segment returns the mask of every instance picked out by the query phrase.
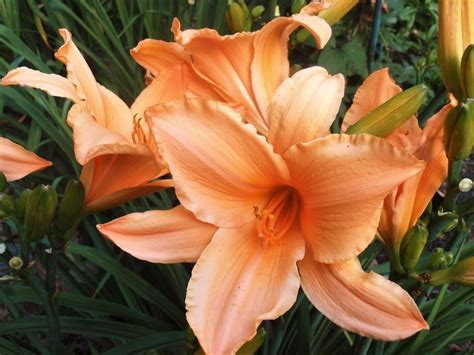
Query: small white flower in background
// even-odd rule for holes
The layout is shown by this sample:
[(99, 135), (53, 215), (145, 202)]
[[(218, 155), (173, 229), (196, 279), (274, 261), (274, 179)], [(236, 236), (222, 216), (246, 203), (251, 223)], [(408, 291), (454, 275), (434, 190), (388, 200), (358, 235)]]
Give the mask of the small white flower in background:
[(463, 178), (459, 183), (458, 187), (461, 192), (468, 192), (472, 189), (473, 183), (471, 179), (467, 178)]
[(6, 249), (6, 244), (2, 242), (0, 242), (0, 254), (1, 254), (5, 253)]

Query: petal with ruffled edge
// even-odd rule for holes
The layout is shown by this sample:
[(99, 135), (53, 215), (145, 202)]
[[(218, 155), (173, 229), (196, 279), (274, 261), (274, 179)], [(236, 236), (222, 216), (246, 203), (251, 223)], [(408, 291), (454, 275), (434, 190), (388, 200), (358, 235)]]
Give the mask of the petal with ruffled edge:
[(75, 88), (69, 80), (61, 76), (54, 74), (48, 74), (25, 67), (20, 67), (9, 71), (1, 81), (1, 85), (6, 86), (13, 86), (18, 85), (42, 90), (50, 95), (69, 99), (76, 103), (80, 101), (80, 99), (76, 94)]
[(209, 243), (217, 229), (215, 226), (198, 221), (191, 212), (187, 211), (184, 207), (179, 206), (169, 210), (161, 211), (150, 211), (142, 213), (133, 213), (104, 224), (97, 226), (98, 230), (112, 241), (120, 248), (137, 258), (151, 262), (162, 263), (195, 262)]
[(254, 45), (255, 52), (251, 67), (252, 85), (258, 107), (262, 116), (266, 117), (268, 107), (272, 101), (272, 97), (279, 86), (289, 75), (288, 46), (289, 35), (300, 26), (304, 27), (312, 34), (316, 41), (318, 48), (322, 48), (328, 41), (331, 35), (331, 28), (325, 21), (318, 17), (304, 14), (297, 14), (290, 17), (279, 17), (271, 21), (262, 28), (256, 35)]
[(146, 115), (156, 141), (163, 149), (163, 155), (169, 166), (175, 182), (177, 196), (184, 207), (194, 213), (198, 219), (222, 227), (235, 227), (255, 219), (254, 206), (266, 205), (274, 190), (288, 181), (288, 171), (282, 158), (273, 152), (272, 146), (268, 144), (263, 136), (258, 135), (253, 125), (243, 123), (241, 116), (228, 106), (218, 102), (196, 98), (180, 100), (156, 106), (146, 111)]
[(367, 273), (363, 271), (357, 258), (335, 264), (324, 264), (316, 262), (308, 252), (303, 261), (298, 263), (302, 287), (306, 295), (317, 309), (336, 324), (350, 331), (369, 337), (386, 341), (393, 341), (406, 338), (421, 330), (429, 328), (424, 319), (410, 295), (398, 285), (373, 272)]
[(193, 270), (186, 297), (187, 319), (205, 352), (211, 354), (233, 354), (247, 341), (255, 335), (258, 326), (262, 320), (275, 319), (287, 311), (295, 303), (300, 284), (296, 262), (302, 259), (304, 252), (304, 243), (298, 228), (293, 229), (274, 244), (263, 245), (256, 233), (255, 223), (252, 222), (235, 229), (219, 229), (208, 246), (201, 255)]
[(372, 241), (377, 229), (379, 207), (386, 196), (403, 181), (419, 172), (424, 166), (423, 162), (417, 160), (411, 155), (389, 144), (386, 140), (363, 134), (364, 135), (332, 135), (306, 143), (292, 146), (284, 156), (289, 168), (293, 186), (299, 191), (302, 203), (300, 218), (307, 245), (312, 251), (316, 260), (320, 262), (330, 263), (346, 260), (359, 254)]
[(330, 133), (329, 129), (337, 114), (344, 92), (344, 79), (342, 75), (330, 76), (323, 67), (313, 67), (299, 71), (292, 77), (285, 80), (276, 91), (269, 111), (270, 129), (268, 135), (268, 141), (274, 146), (275, 152), (282, 154), (293, 144), (306, 142), (316, 138), (322, 137)]
[(0, 170), (5, 176), (8, 181), (16, 181), (32, 173), (43, 169), (52, 165), (52, 163), (39, 157), (35, 154), (25, 149), (21, 146), (5, 138), (0, 137)]

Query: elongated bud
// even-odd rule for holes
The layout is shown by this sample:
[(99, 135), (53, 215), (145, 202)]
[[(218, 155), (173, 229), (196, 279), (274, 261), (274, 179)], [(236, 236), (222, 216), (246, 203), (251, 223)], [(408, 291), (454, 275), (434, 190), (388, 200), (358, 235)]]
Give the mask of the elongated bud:
[(466, 158), (470, 155), (474, 141), (474, 101), (469, 99), (468, 98), (467, 103), (462, 103), (449, 113), (445, 122), (445, 146), (447, 151), (447, 155), (450, 160), (462, 160)]
[(25, 214), (28, 198), (32, 191), (32, 190), (28, 189), (24, 189), (21, 193), (15, 202), (15, 208), (14, 215), (17, 220), (21, 223), (23, 223), (24, 222)]
[(329, 8), (321, 11), (318, 16), (322, 18), (331, 25), (335, 24), (353, 8), (360, 0), (332, 0), (328, 1), (331, 5)]
[(74, 180), (69, 182), (67, 186), (61, 203), (58, 210), (58, 214), (56, 220), (56, 228), (59, 233), (63, 233), (69, 230), (73, 226), (75, 222), (80, 216), (83, 210), (83, 206), (85, 197), (85, 190), (83, 185), (80, 181)]
[(45, 235), (49, 233), (54, 216), (57, 203), (57, 194), (53, 187), (50, 186), (38, 185), (31, 193), (28, 198), (25, 214), (23, 238), (30, 242), (35, 241), (41, 238)]
[(0, 170), (0, 192), (1, 192), (5, 191), (6, 187), (7, 187), (8, 183), (6, 179), (6, 177)]
[(14, 256), (9, 261), (9, 265), (12, 269), (16, 270), (20, 270), (23, 266), (23, 261), (20, 257)]
[(293, 0), (291, 4), (291, 12), (292, 14), (296, 14), (300, 12), (300, 11), (306, 4), (306, 0)]
[(472, 0), (441, 0), (439, 3), (439, 62), (443, 81), (449, 92), (453, 93), (458, 98), (462, 98), (463, 94), (462, 86), (461, 73), (460, 74), (462, 56), (465, 48), (474, 42), (474, 5)]
[(12, 215), (14, 211), (15, 202), (14, 201), (12, 197), (8, 195), (0, 193), (0, 219), (8, 217)]
[(461, 83), (464, 95), (468, 98), (474, 98), (474, 44), (470, 44), (464, 52), (461, 62)]
[(435, 286), (447, 283), (457, 283), (466, 286), (470, 287), (474, 287), (474, 257), (470, 257), (463, 260), (451, 267), (443, 270), (436, 271), (431, 274), (430, 283)]
[(225, 15), (228, 28), (230, 29), (232, 33), (242, 32), (246, 32), (251, 30), (251, 26), (252, 22), (250, 13), (245, 1), (241, 0), (229, 0), (227, 7), (227, 10)]
[(418, 85), (400, 93), (375, 109), (353, 125), (349, 127), (346, 133), (351, 134), (355, 134), (366, 133), (380, 137), (385, 137), (394, 131), (409, 119), (416, 112), (423, 102), (428, 89), (423, 85)]
[(471, 179), (467, 178), (463, 178), (459, 183), (458, 186), (460, 191), (463, 192), (468, 192), (472, 189), (473, 183)]
[(253, 19), (257, 19), (261, 17), (265, 10), (265, 7), (261, 5), (256, 5), (258, 6), (253, 7), (251, 11), (251, 15)]
[(427, 242), (429, 232), (423, 222), (419, 222), (409, 230), (402, 241), (401, 248), (401, 261), (402, 265), (406, 271), (410, 272), (414, 270), (419, 260), (422, 253)]

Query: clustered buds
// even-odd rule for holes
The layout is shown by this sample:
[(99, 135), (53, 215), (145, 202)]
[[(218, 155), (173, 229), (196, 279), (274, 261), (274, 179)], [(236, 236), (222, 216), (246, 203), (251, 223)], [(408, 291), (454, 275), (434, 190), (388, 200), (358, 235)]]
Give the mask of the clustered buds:
[(447, 283), (457, 283), (465, 286), (474, 287), (474, 257), (470, 257), (463, 260), (451, 267), (436, 271), (432, 273), (430, 279), (430, 283), (435, 286)]

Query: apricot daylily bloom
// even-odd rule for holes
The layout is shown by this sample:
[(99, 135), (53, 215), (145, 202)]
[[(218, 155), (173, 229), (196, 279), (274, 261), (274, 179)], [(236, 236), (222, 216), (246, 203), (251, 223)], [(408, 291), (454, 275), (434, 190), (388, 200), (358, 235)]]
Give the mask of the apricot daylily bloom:
[[(144, 90), (130, 108), (117, 96), (109, 90), (97, 83), (85, 60), (72, 40), (71, 33), (63, 28), (59, 32), (65, 42), (55, 54), (56, 58), (67, 66), (67, 78), (52, 74), (47, 74), (24, 67), (12, 70), (2, 80), (1, 85), (19, 85), (40, 89), (51, 95), (71, 99), (74, 103), (68, 114), (67, 122), (72, 127), (74, 135), (74, 147), (76, 159), (83, 167), (81, 179), (86, 189), (85, 207), (90, 210), (100, 210), (171, 186), (170, 180), (152, 181), (168, 172), (167, 167), (153, 152), (154, 146), (150, 140), (146, 125), (141, 122), (144, 110), (149, 106), (181, 97), (184, 93), (185, 87), (181, 65), (172, 66), (166, 70)], [(168, 85), (173, 80), (173, 86)]]
[[(433, 196), (447, 176), (448, 162), (444, 148), (443, 139), (443, 129), (444, 121), (449, 111), (456, 105), (452, 102), (443, 107), (439, 112), (429, 119), (423, 130), (419, 127), (417, 118), (413, 116), (403, 125), (386, 138), (392, 144), (409, 152), (419, 159), (426, 162), (425, 168), (416, 175), (407, 180), (399, 186), (385, 199), (378, 233), (383, 242), (389, 246), (397, 258), (401, 242), (408, 229), (414, 225), (425, 209)], [(354, 103), (348, 111), (343, 122), (343, 131), (377, 107), (402, 91), (390, 76), (386, 67), (373, 73), (368, 77), (357, 91), (354, 98)]]
[(169, 211), (152, 211), (127, 215), (97, 228), (124, 250), (140, 259), (162, 263), (196, 261), (186, 296), (187, 318), (204, 351), (211, 354), (235, 353), (244, 342), (253, 337), (261, 320), (277, 318), (289, 309), (295, 301), (300, 285), (316, 307), (338, 325), (361, 334), (385, 340), (394, 340), (409, 336), (427, 326), (414, 302), (403, 289), (379, 275), (364, 272), (356, 257), (373, 240), (380, 216), (380, 207), (385, 196), (403, 181), (420, 171), (424, 165), (409, 154), (379, 138), (367, 135), (327, 135), (341, 100), (343, 87), (337, 85), (341, 77), (329, 77), (325, 69), (316, 67), (303, 70), (285, 80), (277, 90), (269, 109), (269, 133), (265, 138), (236, 111), (224, 103), (198, 98), (188, 98), (156, 106), (146, 112), (153, 134), (169, 165), (181, 205)]
[[(318, 46), (322, 48), (331, 37), (331, 27), (319, 17), (306, 14), (297, 14), (290, 17), (279, 17), (266, 24), (261, 30), (254, 32), (243, 32), (228, 36), (221, 36), (213, 29), (187, 30), (181, 31), (178, 19), (173, 20), (172, 29), (176, 43), (147, 39), (140, 42), (131, 52), (136, 61), (154, 75), (158, 75), (164, 69), (175, 63), (183, 63), (191, 74), (190, 88), (197, 96), (224, 102), (243, 107), (245, 120), (255, 125), (260, 132), (267, 133), (269, 124), (268, 107), (277, 88), (289, 75), (289, 68), (287, 42), (291, 33), (300, 26), (305, 27), (314, 37)], [(324, 6), (319, 5), (318, 9), (313, 9), (313, 13)]]
[(8, 139), (0, 137), (0, 170), (5, 176), (7, 181), (16, 181), (32, 173), (43, 169), (52, 165), (52, 163), (23, 148), (23, 147), (15, 143)]

